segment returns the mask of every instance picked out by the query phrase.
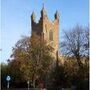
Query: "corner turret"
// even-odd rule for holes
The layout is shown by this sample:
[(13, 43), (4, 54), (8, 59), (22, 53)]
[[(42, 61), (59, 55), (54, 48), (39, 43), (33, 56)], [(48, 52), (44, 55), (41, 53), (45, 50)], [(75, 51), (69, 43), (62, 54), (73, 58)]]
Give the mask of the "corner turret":
[(55, 14), (55, 19), (58, 19), (59, 21), (59, 14), (57, 10)]
[(35, 18), (36, 19), (34, 11), (33, 12), (31, 15), (31, 19), (34, 23), (35, 22)]
[(41, 11), (41, 18), (43, 18), (47, 17), (47, 14), (43, 3), (43, 7)]

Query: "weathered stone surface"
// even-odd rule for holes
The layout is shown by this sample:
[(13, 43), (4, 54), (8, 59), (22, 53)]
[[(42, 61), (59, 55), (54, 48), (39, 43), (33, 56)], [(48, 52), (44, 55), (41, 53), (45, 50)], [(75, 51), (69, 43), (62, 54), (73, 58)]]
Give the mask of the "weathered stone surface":
[(35, 13), (32, 13), (31, 18), (31, 25), (32, 29), (31, 27), (32, 31), (32, 36), (34, 32), (35, 33), (45, 40), (50, 44), (51, 44), (51, 45), (54, 49), (54, 54), (56, 57), (56, 53), (58, 49), (59, 45), (59, 15), (57, 11), (56, 10), (55, 17), (55, 18), (53, 22), (51, 22), (48, 18), (45, 8), (43, 7), (41, 11), (41, 15), (40, 19), (38, 23), (35, 22)]

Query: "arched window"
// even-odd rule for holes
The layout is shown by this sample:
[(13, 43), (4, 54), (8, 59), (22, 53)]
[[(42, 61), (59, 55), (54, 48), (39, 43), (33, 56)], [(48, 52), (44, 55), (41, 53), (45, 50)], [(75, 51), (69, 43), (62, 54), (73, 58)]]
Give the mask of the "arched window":
[(51, 29), (49, 32), (49, 40), (53, 41), (53, 33)]

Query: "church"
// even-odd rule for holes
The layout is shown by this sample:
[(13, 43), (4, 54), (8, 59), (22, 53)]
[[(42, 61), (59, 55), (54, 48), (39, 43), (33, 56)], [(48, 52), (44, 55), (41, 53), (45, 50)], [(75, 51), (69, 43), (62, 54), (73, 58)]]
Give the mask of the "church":
[(38, 22), (37, 24), (36, 19), (35, 12), (32, 12), (31, 17), (31, 24), (32, 36), (35, 32), (35, 34), (40, 36), (42, 38), (54, 48), (54, 54), (55, 56), (59, 48), (59, 14), (57, 10), (54, 16), (54, 21), (50, 21), (47, 15), (44, 5), (43, 6), (41, 12), (41, 16), (39, 21)]

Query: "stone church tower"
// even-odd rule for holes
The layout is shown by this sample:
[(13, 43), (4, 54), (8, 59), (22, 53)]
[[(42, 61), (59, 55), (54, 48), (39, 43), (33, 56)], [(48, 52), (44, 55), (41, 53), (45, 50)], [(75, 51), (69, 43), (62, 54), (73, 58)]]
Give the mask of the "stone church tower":
[(54, 16), (55, 18), (53, 22), (52, 22), (49, 20), (44, 6), (43, 7), (41, 11), (41, 15), (40, 19), (38, 23), (36, 23), (35, 18), (35, 13), (33, 12), (31, 16), (31, 24), (32, 34), (35, 33), (38, 35), (43, 37), (45, 41), (46, 39), (47, 43), (51, 44), (52, 47), (53, 45), (55, 55), (56, 57), (56, 52), (58, 51), (59, 41), (59, 14), (56, 10), (56, 12)]

